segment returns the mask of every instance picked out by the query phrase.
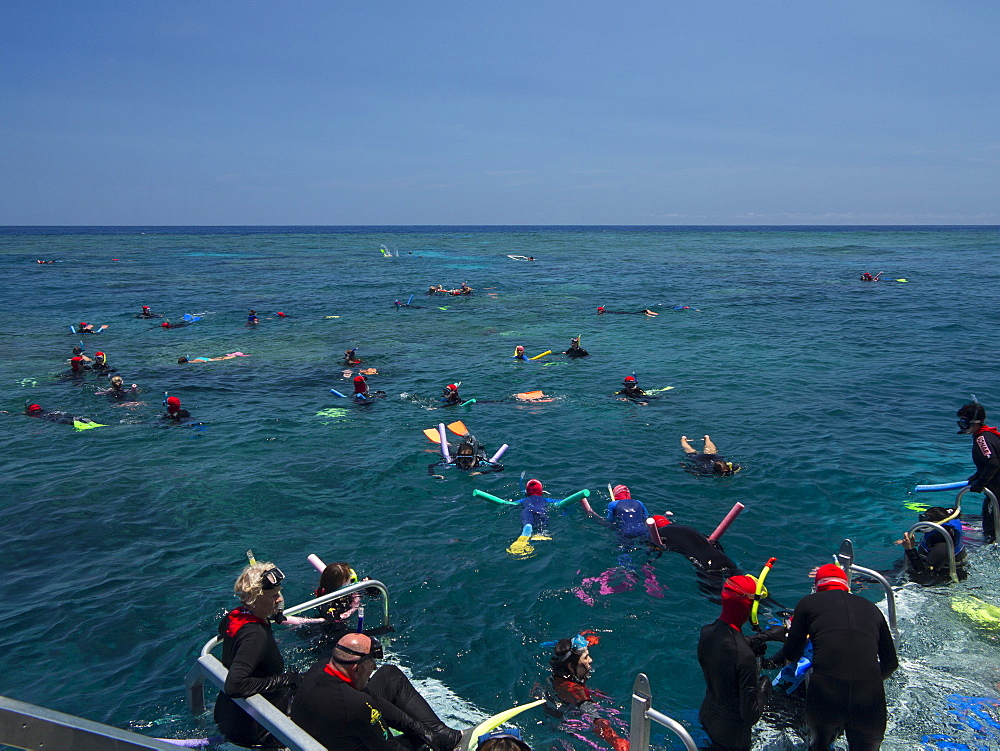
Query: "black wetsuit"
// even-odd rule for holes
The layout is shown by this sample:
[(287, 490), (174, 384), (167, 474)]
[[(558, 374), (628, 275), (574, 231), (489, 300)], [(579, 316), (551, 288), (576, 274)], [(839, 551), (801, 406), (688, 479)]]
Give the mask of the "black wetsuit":
[(163, 420), (178, 422), (179, 423), (187, 421), (190, 417), (189, 411), (185, 409), (181, 409), (175, 412), (167, 412), (162, 415)]
[(870, 601), (842, 590), (829, 590), (814, 593), (801, 599), (795, 609), (790, 629), (781, 653), (785, 659), (795, 662), (802, 656), (807, 638), (811, 639), (814, 648), (813, 667), (807, 690), (805, 716), (810, 732), (810, 751), (826, 751), (841, 731), (845, 731), (851, 751), (873, 751), (879, 748), (885, 732), (887, 713), (883, 682), (898, 666), (896, 651), (888, 625), (880, 610)]
[[(401, 751), (427, 743), (433, 747), (450, 750), (458, 745), (461, 733), (444, 725), (402, 672), (394, 665), (385, 665), (376, 670), (364, 691), (355, 689), (323, 661), (313, 666), (304, 677), (293, 704), (291, 719), (331, 751)], [(389, 732), (389, 727), (404, 732), (403, 736), (395, 737)]]
[[(912, 581), (926, 586), (948, 582), (950, 578), (947, 544), (936, 530), (925, 534), (919, 546), (904, 551), (909, 564), (908, 578)], [(957, 578), (961, 581), (968, 577), (967, 569), (962, 565), (966, 558), (966, 552), (963, 542), (963, 534), (960, 520), (955, 520), (943, 525), (952, 538), (955, 554)]]
[(75, 418), (70, 413), (63, 411), (44, 411), (27, 412), (27, 416), (36, 418), (56, 423), (67, 424), (74, 424)]
[[(988, 489), (1000, 499), (1000, 443), (1000, 436), (991, 428), (983, 426), (975, 436), (973, 443), (972, 455), (977, 471), (968, 479), (972, 492), (982, 492), (984, 488)], [(990, 502), (988, 496), (984, 500), (982, 510), (984, 541), (990, 543), (996, 541), (996, 531), (994, 527), (994, 522), (990, 509)]]
[[(751, 744), (751, 728), (760, 719), (770, 694), (770, 679), (761, 676), (756, 655), (761, 651), (765, 637), (761, 634), (748, 637), (722, 620), (717, 620), (701, 629), (697, 653), (706, 683), (706, 694), (699, 711), (699, 719), (719, 751), (749, 751)], [(760, 643), (756, 650), (754, 642)]]
[(569, 358), (579, 358), (589, 356), (589, 352), (581, 347), (571, 348), (564, 352)]
[(686, 456), (686, 462), (684, 466), (686, 470), (695, 474), (708, 475), (719, 474), (715, 469), (714, 462), (720, 461), (725, 462), (725, 457), (719, 454), (697, 453), (688, 453)]
[(663, 550), (678, 552), (689, 558), (693, 564), (704, 571), (721, 572), (735, 571), (741, 573), (735, 563), (725, 555), (720, 543), (709, 541), (706, 535), (689, 526), (673, 524), (658, 528)]
[(626, 387), (616, 393), (616, 395), (623, 395), (632, 398), (644, 397), (646, 394), (640, 387), (635, 386), (633, 387)]
[(224, 692), (220, 692), (215, 705), (214, 718), (221, 732), (233, 743), (243, 746), (262, 746), (266, 748), (280, 748), (284, 745), (271, 735), (229, 697), (244, 698), (259, 693), (283, 712), (287, 712), (292, 688), (298, 677), (297, 673), (284, 673), (284, 662), (273, 636), (270, 623), (253, 615), (245, 608), (238, 608), (224, 616), (219, 625), (219, 633), (223, 640), (222, 664), (229, 670), (225, 685)]

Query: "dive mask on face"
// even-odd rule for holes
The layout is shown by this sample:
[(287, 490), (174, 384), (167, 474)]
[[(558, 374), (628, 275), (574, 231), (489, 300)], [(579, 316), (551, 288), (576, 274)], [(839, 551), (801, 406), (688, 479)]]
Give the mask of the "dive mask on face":
[(376, 638), (371, 638), (371, 644), (370, 651), (366, 653), (356, 651), (343, 645), (338, 644), (335, 649), (357, 657), (358, 659), (349, 662), (348, 664), (354, 664), (362, 662), (367, 659), (378, 660), (382, 659), (384, 655), (384, 651), (380, 642)]

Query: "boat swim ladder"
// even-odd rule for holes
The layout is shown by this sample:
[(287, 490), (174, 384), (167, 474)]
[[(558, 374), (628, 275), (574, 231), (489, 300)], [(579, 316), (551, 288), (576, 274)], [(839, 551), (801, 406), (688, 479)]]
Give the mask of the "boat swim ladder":
[(629, 739), (630, 751), (647, 751), (650, 743), (650, 720), (654, 721), (672, 731), (683, 743), (686, 751), (698, 751), (698, 747), (686, 729), (680, 723), (652, 708), (652, 695), (647, 676), (640, 672), (635, 679), (632, 692)]
[(888, 625), (895, 641), (899, 639), (894, 591), (888, 580), (880, 572), (854, 564), (853, 544), (850, 539), (844, 539), (840, 549), (835, 558), (844, 569), (847, 576), (847, 583), (850, 588), (853, 571), (855, 571), (875, 579), (884, 589), (886, 596)]

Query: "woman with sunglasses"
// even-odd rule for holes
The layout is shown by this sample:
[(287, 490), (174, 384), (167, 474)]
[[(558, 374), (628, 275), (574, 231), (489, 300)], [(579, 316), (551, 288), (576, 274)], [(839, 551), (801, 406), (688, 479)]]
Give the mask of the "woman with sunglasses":
[(586, 684), (592, 671), (593, 661), (589, 653), (590, 643), (597, 643), (597, 636), (586, 637), (579, 634), (570, 639), (561, 639), (556, 643), (550, 663), (552, 669), (551, 682), (559, 700), (563, 706), (556, 710), (557, 714), (570, 710), (579, 711), (586, 722), (591, 725), (595, 733), (613, 747), (617, 751), (629, 751), (629, 740), (618, 735), (607, 719), (598, 715), (599, 708), (595, 702), (596, 695)]
[(272, 632), (270, 620), (281, 621), (283, 600), (280, 587), (285, 575), (272, 563), (253, 563), (246, 567), (235, 582), (234, 591), (242, 604), (222, 617), (218, 630), (223, 644), (222, 664), (228, 669), (224, 690), (217, 698), (214, 715), (221, 732), (234, 744), (247, 747), (280, 748), (284, 745), (250, 717), (233, 699), (260, 694), (283, 712), (287, 712), (291, 696), (299, 680), (299, 673), (284, 671), (284, 662)]

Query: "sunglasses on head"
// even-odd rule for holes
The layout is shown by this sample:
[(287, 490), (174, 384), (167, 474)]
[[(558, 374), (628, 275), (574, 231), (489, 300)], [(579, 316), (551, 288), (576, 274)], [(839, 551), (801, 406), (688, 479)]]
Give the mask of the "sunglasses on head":
[(279, 587), (285, 577), (281, 570), (275, 567), (262, 572), (262, 589), (266, 591), (275, 589)]
[(509, 738), (515, 741), (521, 747), (526, 749), (529, 748), (523, 740), (521, 732), (519, 728), (507, 728), (509, 729), (496, 730), (479, 736), (477, 740), (477, 745), (481, 745), (489, 740), (499, 738)]

